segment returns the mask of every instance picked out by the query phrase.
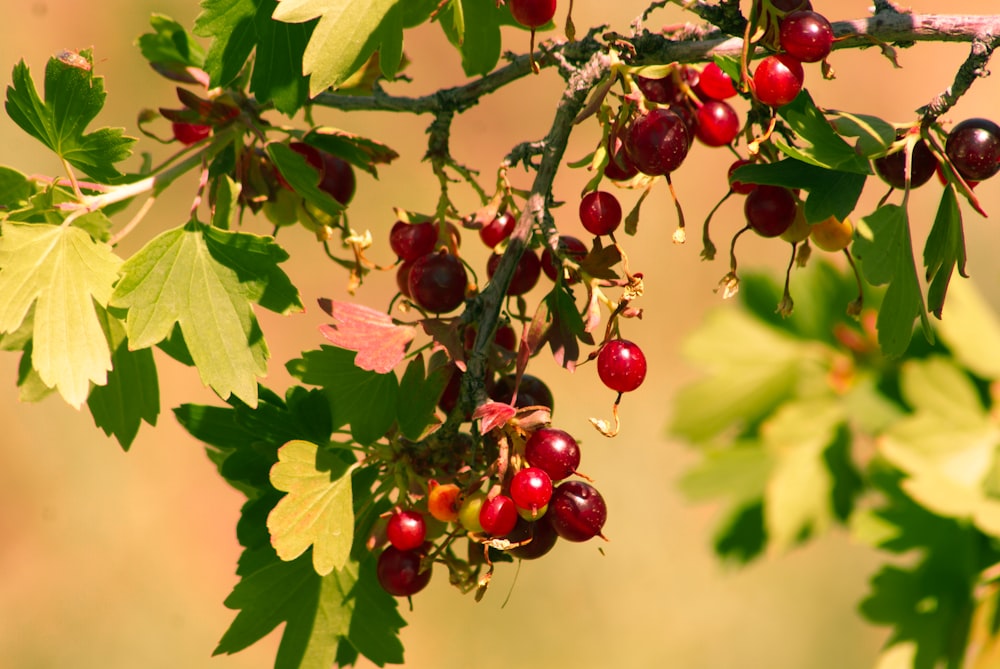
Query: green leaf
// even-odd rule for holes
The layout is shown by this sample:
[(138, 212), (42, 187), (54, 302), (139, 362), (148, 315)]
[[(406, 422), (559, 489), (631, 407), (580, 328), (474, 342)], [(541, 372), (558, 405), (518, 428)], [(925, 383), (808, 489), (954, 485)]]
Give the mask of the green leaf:
[(860, 228), (853, 247), (854, 255), (861, 260), (862, 273), (872, 285), (888, 285), (877, 319), (878, 339), (883, 352), (890, 357), (901, 356), (906, 350), (912, 336), (914, 319), (920, 318), (927, 341), (933, 341), (933, 334), (925, 308), (913, 255), (911, 236), (907, 211), (898, 205), (886, 204), (862, 220), (867, 229)]
[(312, 546), (313, 566), (317, 573), (324, 576), (336, 569), (343, 569), (349, 557), (354, 536), (354, 517), (352, 503), (351, 462), (344, 459), (340, 453), (320, 449), (316, 444), (300, 440), (292, 440), (278, 449), (278, 461), (271, 470), (270, 479), (274, 488), (287, 493), (269, 514), (267, 524), (275, 550), (280, 558), (287, 561), (296, 559)]
[(96, 424), (108, 435), (114, 435), (124, 450), (128, 450), (138, 431), (142, 421), (154, 426), (160, 411), (157, 370), (151, 349), (146, 348), (135, 351), (129, 350), (124, 324), (100, 308), (97, 313), (101, 319), (112, 353), (112, 369), (108, 377), (106, 385), (94, 387), (86, 401)]
[(439, 422), (434, 415), (437, 403), (448, 381), (448, 367), (440, 366), (425, 377), (425, 367), (423, 355), (418, 353), (409, 363), (400, 382), (396, 411), (399, 428), (405, 437), (413, 441), (421, 440), (428, 427)]
[(407, 624), (399, 614), (396, 600), (379, 585), (376, 574), (376, 560), (370, 556), (359, 564), (353, 561), (343, 570), (337, 573), (343, 592), (349, 593), (354, 606), (348, 632), (347, 639), (356, 650), (380, 667), (386, 664), (404, 664), (403, 646), (399, 638), (399, 630)]
[(377, 177), (376, 164), (387, 164), (399, 157), (398, 153), (386, 145), (374, 140), (349, 133), (335, 128), (325, 127), (314, 128), (303, 137), (303, 141), (329, 153), (336, 155)]
[(743, 311), (721, 309), (711, 313), (703, 326), (686, 341), (683, 349), (684, 357), (707, 371), (707, 376), (683, 388), (676, 397), (671, 432), (693, 442), (706, 442), (724, 431), (743, 428), (758, 421), (794, 394), (805, 374), (823, 374), (816, 361), (823, 351), (813, 343), (800, 341), (758, 321)]
[(278, 6), (277, 0), (259, 0), (254, 20), (257, 46), (250, 86), (252, 92), (259, 99), (272, 101), (278, 111), (291, 116), (309, 100), (308, 79), (303, 75), (302, 66), (305, 50), (313, 31), (313, 23), (290, 24), (273, 20), (272, 15)]
[(26, 205), (30, 197), (36, 193), (37, 189), (34, 182), (28, 179), (27, 176), (18, 171), (11, 168), (0, 166), (0, 219), (4, 211), (14, 210)]
[(792, 158), (787, 158), (774, 163), (746, 165), (736, 170), (733, 175), (734, 179), (745, 182), (782, 186), (794, 189), (802, 189), (810, 192), (805, 204), (805, 212), (807, 220), (812, 223), (821, 221), (831, 216), (836, 216), (841, 221), (849, 216), (857, 204), (866, 181), (865, 175), (820, 167)]
[(928, 290), (928, 309), (941, 319), (945, 298), (952, 274), (957, 263), (960, 275), (965, 276), (966, 251), (961, 213), (953, 185), (949, 184), (943, 191), (942, 196), (933, 226), (927, 238), (924, 249), (924, 264), (930, 284)]
[(755, 441), (737, 443), (729, 447), (711, 449), (703, 453), (703, 460), (685, 473), (679, 484), (680, 489), (691, 501), (706, 501), (730, 497), (738, 507), (762, 499), (768, 479), (774, 465), (774, 458)]
[[(309, 91), (311, 96), (342, 83), (377, 50), (398, 54), (402, 54), (402, 19), (400, 14), (392, 11), (403, 5), (403, 0), (283, 0), (272, 15), (275, 20), (291, 23), (302, 23), (319, 18), (305, 51), (302, 64), (304, 73), (310, 77)], [(381, 71), (391, 79), (400, 62), (380, 59)]]
[(212, 227), (225, 230), (230, 230), (236, 211), (237, 199), (241, 188), (229, 175), (224, 175), (213, 182), (214, 199), (212, 214)]
[(225, 398), (232, 394), (252, 406), (257, 404), (257, 377), (265, 375), (268, 351), (251, 306), (252, 301), (279, 313), (301, 308), (298, 296), (287, 277), (276, 265), (288, 257), (270, 238), (237, 232), (227, 232), (192, 222), (185, 226), (164, 232), (149, 242), (122, 266), (123, 276), (112, 297), (112, 305), (129, 310), (126, 323), (130, 345), (134, 348), (149, 347), (167, 338), (178, 323), (189, 352), (204, 382)]
[(304, 157), (281, 142), (273, 142), (267, 145), (266, 149), (275, 167), (292, 187), (294, 191), (324, 212), (334, 217), (339, 216), (344, 210), (344, 206), (327, 193), (318, 187), (318, 177), (316, 169), (310, 166)]
[(936, 514), (972, 521), (985, 533), (1000, 537), (1000, 498), (989, 491), (997, 471), (997, 445), (1000, 441), (1000, 425), (982, 409), (977, 390), (968, 377), (950, 361), (942, 357), (933, 357), (926, 360), (908, 360), (902, 368), (901, 389), (904, 398), (913, 409), (913, 413), (893, 426), (879, 441), (879, 453), (910, 477), (901, 482), (902, 488), (919, 503)]
[(36, 138), (72, 165), (98, 180), (107, 182), (122, 175), (113, 165), (129, 156), (135, 139), (124, 136), (122, 128), (103, 128), (85, 135), (86, 128), (102, 109), (106, 95), (103, 86), (103, 78), (93, 76), (93, 59), (91, 50), (76, 52), (65, 52), (48, 60), (45, 77), (45, 101), (40, 100), (29, 71), (23, 60), (15, 66), (12, 76), (13, 84), (8, 86), (5, 108), (11, 119), (26, 132)]
[(78, 409), (86, 399), (92, 384), (104, 385), (112, 365), (110, 350), (95, 307), (108, 305), (121, 262), (108, 245), (94, 242), (88, 233), (74, 226), (8, 223), (3, 225), (0, 241), (0, 295), (6, 296), (0, 303), (0, 334), (17, 331), (34, 304), (32, 365), (45, 385), (57, 388), (67, 402)]
[[(61, 188), (51, 188), (32, 194), (23, 206), (10, 212), (8, 220), (21, 222), (44, 223), (59, 225), (66, 221), (66, 213), (59, 209), (60, 205), (68, 203), (78, 204), (76, 197), (69, 192)], [(76, 217), (70, 224), (87, 231), (94, 240), (101, 241), (107, 241), (110, 237), (111, 221), (103, 210), (98, 210)]]
[(950, 288), (948, 303), (948, 316), (937, 325), (937, 330), (957, 361), (974, 373), (986, 379), (1000, 379), (1000, 321), (995, 310), (984, 298), (971, 281), (960, 281)]
[(858, 138), (855, 147), (860, 154), (866, 157), (882, 155), (895, 140), (896, 131), (893, 125), (875, 116), (839, 111), (831, 111), (833, 118), (831, 122), (834, 128), (839, 135)]
[(381, 374), (360, 369), (354, 365), (355, 352), (329, 346), (323, 346), (318, 350), (305, 352), (302, 358), (290, 361), (286, 366), (290, 374), (307, 384), (321, 386), (329, 398), (333, 414), (333, 425), (336, 429), (350, 424), (353, 439), (363, 445), (368, 445), (385, 435), (395, 422), (398, 391), (398, 383), (394, 374)]
[(257, 42), (255, 15), (261, 0), (201, 0), (202, 11), (196, 19), (193, 30), (196, 35), (213, 39), (205, 60), (205, 69), (209, 73), (213, 86), (227, 86), (241, 73)]
[(482, 76), (487, 74), (497, 65), (501, 52), (500, 17), (507, 12), (498, 11), (496, 5), (478, 0), (453, 0), (442, 14), (439, 22), (448, 39), (460, 51), (463, 70), (467, 76)]
[(820, 110), (816, 107), (807, 91), (803, 90), (796, 99), (778, 109), (778, 113), (796, 135), (798, 141), (793, 145), (785, 142), (778, 132), (772, 136), (775, 145), (786, 155), (817, 166), (835, 170), (867, 175), (871, 173), (868, 161), (858, 155), (851, 146), (840, 137)]
[(350, 622), (350, 610), (345, 604), (345, 597), (336, 573), (321, 577), (314, 571), (307, 555), (291, 562), (274, 562), (245, 576), (225, 601), (226, 607), (240, 611), (212, 654), (231, 654), (244, 649), (266, 636), (281, 623), (285, 625), (275, 664), (276, 669), (329, 669), (333, 664), (340, 638), (347, 634)]
[(760, 429), (765, 448), (770, 452), (775, 464), (767, 484), (764, 500), (765, 523), (771, 544), (781, 551), (791, 548), (805, 535), (822, 533), (834, 519), (833, 500), (834, 480), (826, 464), (825, 454), (836, 438), (838, 426), (844, 419), (842, 408), (834, 397), (824, 397), (813, 400), (786, 403)]
[(185, 28), (175, 20), (162, 14), (153, 13), (150, 19), (150, 23), (153, 29), (153, 33), (145, 33), (138, 38), (137, 43), (143, 56), (151, 63), (178, 64), (185, 66), (201, 68), (204, 64), (204, 51), (201, 46), (189, 36)]

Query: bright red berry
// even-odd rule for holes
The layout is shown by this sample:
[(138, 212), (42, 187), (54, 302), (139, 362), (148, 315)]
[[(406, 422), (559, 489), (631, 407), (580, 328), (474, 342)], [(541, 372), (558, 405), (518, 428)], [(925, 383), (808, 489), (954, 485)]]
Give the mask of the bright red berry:
[(802, 62), (817, 62), (826, 58), (830, 53), (834, 37), (832, 27), (828, 20), (819, 13), (807, 10), (793, 12), (785, 16), (780, 25), (780, 38), (781, 47), (790, 55)]
[(702, 99), (724, 100), (735, 96), (737, 92), (730, 76), (723, 71), (714, 61), (705, 66), (700, 75), (696, 91)]
[(516, 506), (510, 496), (499, 494), (484, 501), (480, 510), (479, 522), (486, 533), (496, 537), (503, 537), (513, 530), (518, 518)]
[(510, 485), (510, 496), (518, 508), (529, 511), (533, 514), (537, 513), (547, 505), (551, 497), (553, 488), (551, 478), (542, 468), (529, 467), (518, 471), (512, 478)]
[(481, 239), (487, 247), (492, 248), (496, 246), (509, 237), (515, 226), (516, 220), (508, 211), (497, 216), (489, 223), (480, 228), (479, 233)]
[(800, 61), (787, 54), (777, 54), (768, 56), (761, 60), (753, 74), (754, 94), (761, 103), (774, 107), (780, 107), (794, 100), (802, 89), (804, 78), (804, 72)]
[(706, 145), (715, 147), (728, 145), (736, 138), (740, 130), (740, 120), (735, 110), (726, 102), (714, 100), (709, 100), (698, 109), (697, 114), (696, 137)]
[(620, 393), (633, 391), (641, 385), (645, 377), (647, 369), (646, 359), (640, 348), (631, 341), (619, 339), (606, 342), (598, 354), (597, 363), (599, 377), (606, 386)]
[(416, 511), (408, 510), (402, 510), (394, 513), (390, 516), (386, 529), (387, 536), (391, 544), (396, 548), (402, 551), (412, 550), (422, 546), (426, 537), (426, 523), (422, 514)]
[(191, 145), (196, 143), (209, 136), (212, 131), (212, 127), (208, 125), (182, 122), (172, 122), (172, 128), (173, 134), (176, 140), (186, 145)]

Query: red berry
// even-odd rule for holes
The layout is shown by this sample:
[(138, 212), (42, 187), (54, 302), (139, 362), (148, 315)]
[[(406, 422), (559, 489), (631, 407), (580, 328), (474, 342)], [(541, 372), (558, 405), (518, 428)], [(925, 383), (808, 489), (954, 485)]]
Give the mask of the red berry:
[[(554, 406), (552, 393), (545, 383), (535, 376), (528, 374), (524, 374), (521, 379), (516, 402), (513, 404), (517, 408), (522, 408), (530, 406), (544, 406), (552, 410)], [(515, 379), (514, 375), (505, 375), (499, 379), (490, 392), (491, 398), (499, 402), (510, 404), (513, 397)]]
[(598, 236), (612, 233), (620, 225), (622, 218), (622, 209), (617, 199), (612, 193), (604, 191), (592, 191), (583, 196), (579, 206), (579, 216), (584, 228), (590, 233)]
[(687, 125), (677, 113), (669, 109), (657, 108), (635, 118), (629, 128), (626, 140), (626, 149), (631, 159), (641, 172), (651, 176), (664, 175), (678, 168), (682, 163), (687, 154), (691, 139)]
[(546, 517), (534, 522), (519, 517), (513, 530), (505, 537), (512, 543), (527, 542), (506, 551), (518, 559), (536, 559), (549, 552), (558, 541), (558, 534)]
[(398, 257), (405, 261), (413, 260), (433, 252), (435, 248), (438, 238), (437, 226), (432, 222), (426, 222), (414, 224), (409, 224), (403, 221), (397, 221), (391, 229), (389, 239), (391, 247)]
[(785, 16), (780, 25), (780, 38), (781, 47), (790, 55), (802, 62), (819, 62), (828, 56), (831, 50), (833, 41), (833, 33), (832, 26), (826, 18), (817, 12), (807, 10), (793, 12)]
[(552, 495), (552, 481), (548, 474), (540, 468), (529, 467), (518, 471), (512, 478), (510, 485), (510, 496), (518, 508), (529, 511), (533, 514), (537, 513), (547, 505)]
[(747, 222), (753, 230), (763, 237), (777, 237), (787, 230), (794, 220), (798, 206), (794, 196), (790, 190), (781, 186), (765, 185), (758, 185), (746, 198), (744, 205), (744, 211)]
[(424, 571), (420, 571), (421, 562), (426, 553), (425, 549), (403, 551), (391, 546), (387, 546), (380, 555), (377, 564), (377, 579), (380, 584), (389, 594), (399, 597), (406, 597), (421, 591), (429, 582), (433, 571), (430, 566)]
[(597, 356), (597, 365), (599, 377), (606, 386), (620, 393), (633, 391), (641, 385), (646, 375), (647, 365), (644, 355), (637, 345), (627, 340), (617, 339), (606, 342)]
[(536, 467), (546, 472), (552, 481), (559, 481), (575, 473), (579, 465), (581, 456), (579, 446), (575, 439), (567, 432), (554, 428), (542, 428), (537, 430), (530, 436), (525, 445), (525, 458), (531, 467)]
[(608, 139), (608, 162), (604, 169), (604, 175), (608, 178), (617, 181), (623, 181), (631, 179), (639, 173), (639, 170), (631, 160), (628, 155), (621, 137), (616, 134), (611, 134)]
[(341, 204), (346, 206), (353, 197), (356, 183), (353, 169), (348, 162), (337, 156), (320, 150), (313, 146), (304, 142), (290, 142), (289, 147), (304, 157), (309, 165), (318, 171), (319, 175), (317, 186)]
[[(524, 251), (519, 260), (507, 289), (506, 294), (510, 296), (524, 295), (536, 285), (541, 272), (541, 266), (539, 258), (531, 249)], [(492, 278), (502, 258), (502, 254), (492, 253), (487, 262), (487, 276)]]
[(468, 278), (464, 265), (456, 256), (443, 251), (423, 256), (414, 261), (408, 275), (408, 285), (411, 299), (418, 305), (428, 311), (435, 313), (446, 313), (454, 310), (464, 302)]
[(484, 501), (480, 510), (480, 523), (486, 533), (496, 537), (503, 537), (512, 531), (517, 521), (518, 515), (515, 503), (509, 496), (499, 494)]
[(794, 100), (802, 89), (804, 77), (804, 72), (800, 61), (787, 54), (769, 55), (760, 61), (753, 75), (754, 94), (761, 103), (774, 107), (780, 107)]
[(422, 546), (426, 537), (426, 524), (422, 514), (411, 510), (401, 510), (391, 515), (387, 524), (386, 531), (387, 536), (392, 546), (402, 551), (412, 550)]
[(733, 179), (734, 172), (741, 167), (752, 164), (751, 160), (739, 159), (732, 163), (728, 170), (727, 174), (731, 189), (734, 193), (746, 195), (753, 191), (758, 184), (741, 182)]
[(212, 127), (208, 125), (182, 122), (172, 122), (172, 129), (175, 139), (185, 145), (191, 145), (196, 143), (209, 136), (212, 131)]
[[(938, 163), (933, 154), (923, 140), (918, 140), (913, 145), (911, 156), (911, 173), (910, 188), (916, 188), (926, 183), (933, 175)], [(905, 189), (905, 171), (906, 153), (904, 149), (878, 158), (873, 161), (874, 168), (877, 174), (887, 183), (897, 189)]]
[(715, 147), (729, 145), (740, 132), (740, 120), (735, 110), (726, 102), (714, 100), (708, 100), (697, 111), (697, 127), (696, 134), (698, 139), (707, 145)]
[(479, 233), (481, 239), (487, 247), (492, 248), (496, 246), (509, 237), (515, 227), (516, 221), (508, 211), (494, 218), (491, 222), (480, 228)]
[(575, 542), (586, 541), (599, 534), (606, 520), (607, 512), (605, 501), (596, 488), (585, 482), (579, 481), (566, 481), (559, 485), (553, 493), (546, 516), (558, 535), (564, 539)]
[(706, 98), (720, 101), (735, 96), (737, 92), (730, 76), (723, 71), (714, 61), (705, 66), (700, 75), (696, 92), (702, 99)]
[(409, 274), (414, 262), (415, 261), (409, 260), (405, 261), (397, 267), (396, 280), (397, 286), (401, 294), (408, 298), (412, 297), (411, 296), (409, 284)]
[(636, 84), (646, 99), (657, 103), (670, 105), (684, 102), (686, 98), (685, 92), (678, 84), (678, 79), (693, 89), (698, 85), (700, 76), (698, 70), (689, 66), (680, 66), (679, 69), (661, 78), (650, 78), (639, 75), (634, 76)]
[(982, 181), (995, 175), (1000, 169), (1000, 126), (989, 120), (982, 118), (972, 118), (957, 124), (950, 132), (946, 141), (946, 153), (957, 171), (967, 181)]
[(546, 24), (553, 19), (556, 9), (556, 0), (508, 0), (508, 5), (513, 18), (520, 24), (529, 28), (537, 28)]

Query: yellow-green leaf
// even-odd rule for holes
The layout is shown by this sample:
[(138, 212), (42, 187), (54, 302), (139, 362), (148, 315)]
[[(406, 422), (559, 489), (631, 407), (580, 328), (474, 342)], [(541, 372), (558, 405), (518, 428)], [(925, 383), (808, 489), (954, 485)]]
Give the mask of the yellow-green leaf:
[(269, 514), (267, 524), (273, 547), (282, 560), (294, 560), (312, 546), (314, 568), (319, 575), (326, 575), (336, 569), (342, 569), (347, 563), (353, 541), (354, 520), (352, 501), (351, 465), (335, 453), (320, 449), (316, 444), (301, 440), (292, 440), (278, 450), (278, 462), (271, 468), (270, 479), (275, 488), (287, 493)]

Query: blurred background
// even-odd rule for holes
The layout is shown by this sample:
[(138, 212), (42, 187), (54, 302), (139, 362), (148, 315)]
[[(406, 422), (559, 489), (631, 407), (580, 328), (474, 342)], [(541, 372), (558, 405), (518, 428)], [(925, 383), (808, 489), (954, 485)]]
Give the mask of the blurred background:
[[(608, 544), (559, 545), (550, 555), (519, 570), (502, 564), (485, 599), (478, 604), (448, 586), (442, 572), (416, 600), (403, 633), (408, 667), (506, 666), (591, 668), (672, 666), (689, 668), (870, 667), (886, 632), (865, 626), (854, 612), (879, 557), (838, 531), (789, 554), (771, 556), (743, 570), (729, 569), (715, 561), (709, 545), (718, 509), (687, 504), (676, 491), (676, 480), (697, 456), (665, 435), (673, 393), (696, 373), (679, 358), (679, 346), (710, 308), (728, 308), (712, 290), (727, 269), (725, 261), (701, 262), (697, 238), (679, 248), (669, 241), (677, 219), (665, 188), (657, 188), (644, 207), (639, 241), (624, 240), (633, 268), (646, 274), (645, 318), (628, 324), (628, 336), (644, 346), (651, 371), (642, 389), (625, 398), (622, 434), (606, 441), (587, 425), (590, 416), (608, 417), (613, 397), (587, 365), (571, 376), (542, 357), (531, 366), (555, 391), (558, 425), (582, 437), (585, 469), (609, 502)], [(78, 413), (55, 397), (36, 405), (19, 404), (15, 384), (18, 356), (7, 352), (0, 360), (0, 668), (171, 668), (245, 669), (272, 666), (278, 634), (232, 657), (211, 658), (211, 651), (235, 614), (221, 604), (232, 587), (239, 549), (234, 530), (243, 498), (218, 478), (202, 447), (178, 426), (169, 409), (183, 402), (219, 403), (191, 370), (160, 358), (162, 413), (156, 429), (145, 426), (128, 454), (95, 428), (88, 412)], [(21, 0), (5, 3), (0, 31), (0, 71), (24, 59), (39, 82), (48, 57), (63, 49), (91, 48), (110, 97), (99, 124), (125, 127), (134, 136), (139, 108), (177, 105), (171, 84), (150, 74), (133, 43), (156, 11), (190, 25), (199, 10), (194, 0), (104, 0), (92, 4), (66, 0)], [(837, 80), (822, 82), (818, 66), (807, 66), (807, 84), (819, 104), (909, 122), (917, 108), (946, 87), (967, 53), (966, 45), (922, 44), (900, 53), (903, 70), (895, 70), (875, 49), (832, 55)], [(395, 206), (427, 213), (436, 205), (437, 184), (422, 158), (428, 117), (317, 111), (317, 121), (385, 141), (403, 156), (374, 179), (362, 175), (350, 213), (354, 227), (373, 231), (376, 261), (392, 262), (386, 241)], [(492, 182), (495, 166), (515, 143), (543, 136), (562, 88), (555, 73), (543, 72), (486, 98), (454, 123), (453, 154)], [(273, 356), (266, 384), (282, 392), (290, 381), (282, 363), (319, 343), (317, 297), (345, 298), (346, 275), (326, 260), (309, 232), (299, 228), (283, 231), (278, 240), (293, 254), (284, 267), (301, 290), (307, 313), (286, 318), (259, 313)], [(390, 92), (417, 95), (464, 81), (457, 57), (436, 26), (424, 26), (406, 37), (412, 83), (391, 84)], [(696, 229), (723, 192), (730, 153), (697, 145), (674, 178), (691, 227)], [(965, 212), (970, 272), (995, 305), (999, 303), (996, 222)], [(59, 174), (57, 162), (3, 115), (0, 119), (0, 163), (28, 173)], [(178, 183), (121, 247), (126, 256), (157, 232), (184, 222), (195, 182)], [(574, 20), (578, 28), (603, 23), (623, 32), (648, 3), (576, 1)], [(998, 117), (1000, 87), (995, 77), (980, 81), (948, 118)], [(741, 268), (784, 269), (787, 246), (745, 235), (740, 244)], [(917, 239), (931, 224), (939, 190), (932, 184), (910, 197)], [(814, 0), (815, 8), (832, 19), (861, 18), (869, 11), (865, 0)], [(983, 12), (992, 4), (970, 0), (914, 0), (913, 11)], [(367, 281), (356, 298), (374, 306), (386, 305), (395, 285), (392, 272)], [(728, 202), (712, 224), (719, 247), (743, 222), (740, 202)], [(574, 203), (588, 175), (563, 169), (556, 183), (555, 198)], [(566, 160), (586, 155), (598, 139), (596, 122), (576, 131)], [(978, 191), (986, 210), (1000, 217), (999, 183), (984, 183)], [(573, 204), (555, 213), (562, 231), (583, 237)], [(688, 19), (673, 7), (654, 12), (651, 28)], [(487, 253), (472, 233), (463, 251), (481, 267)], [(528, 33), (505, 32), (505, 49), (525, 51)], [(883, 191), (872, 182), (857, 212), (868, 213)], [(455, 187), (456, 200), (473, 208), (472, 194)], [(247, 219), (246, 230), (268, 232), (266, 223)], [(143, 140), (138, 147), (163, 156), (163, 148)], [(514, 183), (527, 187), (531, 175), (518, 173)], [(635, 194), (623, 193), (623, 204), (631, 207)]]

